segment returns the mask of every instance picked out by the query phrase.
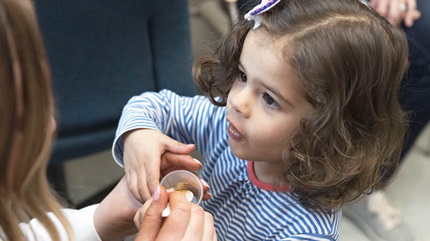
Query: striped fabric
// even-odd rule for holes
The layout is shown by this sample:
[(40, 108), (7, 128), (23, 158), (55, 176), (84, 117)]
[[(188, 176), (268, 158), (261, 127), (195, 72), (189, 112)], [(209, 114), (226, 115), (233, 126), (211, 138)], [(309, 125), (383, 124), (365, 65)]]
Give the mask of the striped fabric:
[(219, 240), (244, 240), (248, 241), (277, 240), (338, 240), (338, 229), (341, 216), (341, 212), (314, 212), (299, 204), (297, 198), (286, 192), (274, 191), (263, 187), (256, 179), (253, 169), (253, 163), (239, 159), (233, 155), (228, 145), (227, 124), (225, 116), (225, 108), (212, 105), (207, 98), (201, 96), (191, 97), (181, 97), (170, 91), (164, 90), (158, 93), (147, 92), (139, 96), (133, 97), (125, 107), (120, 121), (113, 147), (113, 153), (115, 160), (123, 166), (122, 153), (123, 148), (121, 136), (127, 131), (138, 128), (150, 128), (157, 129), (175, 139), (185, 143), (195, 143), (202, 156), (203, 167), (201, 171), (201, 177), (209, 183), (212, 196), (210, 200), (202, 202), (204, 209), (213, 214)]

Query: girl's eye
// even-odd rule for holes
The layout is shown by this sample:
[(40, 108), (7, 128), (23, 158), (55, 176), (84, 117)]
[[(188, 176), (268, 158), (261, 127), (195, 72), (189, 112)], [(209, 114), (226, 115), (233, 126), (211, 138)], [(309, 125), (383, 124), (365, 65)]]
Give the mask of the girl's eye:
[(240, 81), (245, 82), (247, 82), (247, 77), (245, 73), (241, 71), (240, 70), (239, 77)]
[(265, 102), (269, 107), (274, 108), (279, 108), (278, 104), (277, 103), (269, 94), (265, 93), (263, 94), (263, 98)]

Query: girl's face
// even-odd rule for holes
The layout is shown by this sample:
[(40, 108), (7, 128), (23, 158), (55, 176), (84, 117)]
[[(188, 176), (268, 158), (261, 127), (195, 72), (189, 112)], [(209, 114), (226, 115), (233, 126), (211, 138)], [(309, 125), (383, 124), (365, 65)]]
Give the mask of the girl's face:
[(312, 108), (310, 103), (306, 101), (302, 90), (299, 86), (298, 78), (293, 70), (284, 60), (281, 42), (267, 41), (263, 31), (251, 30), (247, 35), (240, 58), (240, 63), (238, 67), (240, 74), (235, 81), (228, 96), (227, 107), (227, 113), (229, 144), (234, 154), (239, 158), (256, 162), (271, 162), (272, 166), (277, 167), (283, 164), (282, 157), (283, 150), (289, 146), (290, 139), (299, 126), (300, 119), (306, 115)]

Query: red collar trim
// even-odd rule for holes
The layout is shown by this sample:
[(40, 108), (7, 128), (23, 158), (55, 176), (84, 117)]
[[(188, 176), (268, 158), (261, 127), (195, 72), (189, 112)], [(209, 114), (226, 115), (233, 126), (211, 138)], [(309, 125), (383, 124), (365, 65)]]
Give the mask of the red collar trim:
[(276, 185), (269, 183), (263, 182), (259, 180), (258, 179), (255, 174), (254, 167), (254, 162), (250, 161), (247, 161), (247, 170), (250, 181), (257, 187), (264, 190), (278, 192), (289, 192), (290, 190), (289, 186), (285, 185)]

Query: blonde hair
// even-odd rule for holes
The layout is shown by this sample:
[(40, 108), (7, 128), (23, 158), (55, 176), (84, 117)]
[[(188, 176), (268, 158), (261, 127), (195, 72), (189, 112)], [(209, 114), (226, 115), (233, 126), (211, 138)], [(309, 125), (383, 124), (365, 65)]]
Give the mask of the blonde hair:
[(47, 212), (52, 212), (60, 221), (66, 230), (70, 240), (73, 240), (70, 226), (60, 210), (61, 205), (49, 185), (46, 175), (47, 164), (50, 153), (53, 136), (51, 122), (54, 110), (49, 67), (35, 13), (32, 2), (28, 0), (0, 0), (0, 125), (0, 229), (0, 238), (7, 240), (27, 240), (19, 227), (19, 223), (28, 221), (33, 218), (38, 219), (51, 236), (51, 240), (60, 240), (59, 233), (51, 219), (47, 216)]

